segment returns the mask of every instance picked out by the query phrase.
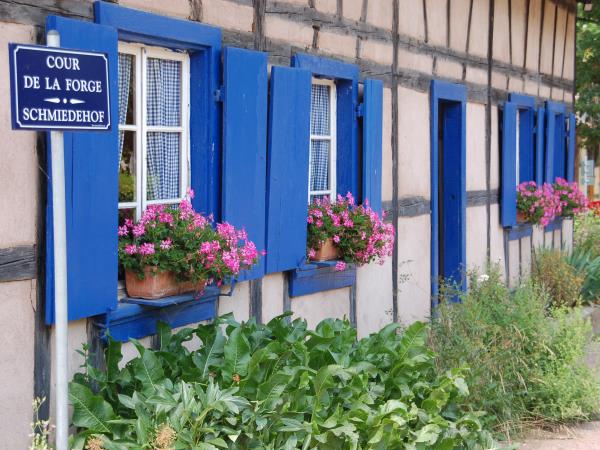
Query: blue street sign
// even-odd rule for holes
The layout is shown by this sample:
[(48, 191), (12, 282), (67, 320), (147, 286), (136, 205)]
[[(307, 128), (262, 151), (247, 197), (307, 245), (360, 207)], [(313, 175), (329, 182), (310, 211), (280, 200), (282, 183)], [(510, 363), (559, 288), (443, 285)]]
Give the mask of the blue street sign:
[(111, 126), (110, 113), (110, 98), (108, 78), (108, 60), (106, 54), (41, 46), (9, 44), (11, 87), (12, 129), (55, 130), (109, 130)]

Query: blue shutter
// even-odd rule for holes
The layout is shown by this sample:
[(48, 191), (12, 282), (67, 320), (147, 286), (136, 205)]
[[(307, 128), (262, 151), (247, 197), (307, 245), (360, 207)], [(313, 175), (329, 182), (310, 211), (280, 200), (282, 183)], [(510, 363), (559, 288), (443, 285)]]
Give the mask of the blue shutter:
[(545, 141), (545, 108), (541, 107), (537, 109), (536, 124), (536, 139), (535, 162), (535, 180), (539, 187), (544, 183), (544, 177), (545, 159), (544, 161), (545, 149), (544, 145)]
[(570, 113), (568, 117), (569, 125), (568, 134), (567, 157), (567, 166), (566, 171), (567, 181), (572, 182), (574, 179), (574, 167), (575, 163), (576, 141), (576, 119), (574, 113)]
[(308, 70), (280, 67), (273, 67), (271, 72), (270, 89), (267, 170), (267, 241), (266, 272), (271, 273), (298, 268), (306, 255), (308, 182), (310, 135), (310, 110), (311, 74)]
[(501, 195), (501, 221), (503, 226), (507, 227), (516, 225), (516, 190), (517, 186), (516, 171), (516, 118), (518, 110), (515, 104), (507, 101), (504, 106), (503, 117), (502, 140), (502, 172)]
[[(118, 90), (117, 33), (114, 28), (82, 21), (52, 16), (47, 19), (47, 30), (58, 30), (62, 47), (104, 52), (108, 54), (111, 103), (111, 116), (112, 130), (103, 132), (78, 131), (64, 133), (66, 196), (68, 294), (68, 319), (74, 320), (104, 313), (117, 304), (118, 191)], [(52, 180), (48, 184), (48, 197), (46, 219), (47, 234), (46, 289), (46, 321), (51, 324), (54, 320), (54, 266), (52, 214)]]
[(381, 201), (382, 189), (382, 138), (383, 96), (383, 83), (379, 80), (367, 79), (364, 83), (363, 116), (363, 134), (362, 177), (363, 183), (362, 200), (368, 199), (374, 211), (381, 213), (382, 205)]
[(546, 115), (547, 119), (546, 124), (546, 139), (545, 170), (544, 182), (553, 183), (555, 178), (554, 175), (554, 164), (555, 142), (555, 129), (556, 125), (555, 112), (550, 108), (546, 108)]
[[(256, 245), (259, 251), (265, 249), (266, 147), (267, 102), (267, 53), (229, 47), (224, 49), (223, 56), (224, 103), (223, 114), (223, 157), (222, 180), (222, 220), (246, 229), (249, 237)], [(251, 270), (240, 275), (239, 280), (245, 280), (259, 278), (264, 274), (264, 263), (262, 257), (260, 264)]]

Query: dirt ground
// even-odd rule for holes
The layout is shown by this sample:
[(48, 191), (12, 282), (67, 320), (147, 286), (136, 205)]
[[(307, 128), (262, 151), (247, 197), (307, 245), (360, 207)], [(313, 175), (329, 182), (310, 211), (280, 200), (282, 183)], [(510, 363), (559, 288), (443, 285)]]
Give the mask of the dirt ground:
[(526, 450), (600, 450), (600, 422), (589, 422), (576, 427), (553, 432), (538, 432), (534, 433), (529, 440), (525, 441), (519, 449)]

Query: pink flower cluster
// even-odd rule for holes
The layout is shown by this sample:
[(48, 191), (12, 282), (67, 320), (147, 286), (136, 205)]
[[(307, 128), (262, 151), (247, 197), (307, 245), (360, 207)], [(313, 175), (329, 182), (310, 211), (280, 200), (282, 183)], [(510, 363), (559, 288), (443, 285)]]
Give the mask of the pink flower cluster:
[(367, 201), (361, 205), (357, 205), (351, 193), (347, 193), (345, 197), (338, 195), (336, 203), (331, 203), (328, 198), (321, 200), (317, 200), (309, 206), (307, 219), (308, 227), (308, 248), (307, 253), (309, 258), (314, 258), (316, 251), (327, 239), (331, 239), (340, 251), (340, 255), (343, 260), (336, 264), (336, 270), (344, 270), (346, 266), (345, 262), (349, 262), (359, 265), (367, 264), (377, 259), (381, 265), (387, 257), (392, 255), (395, 235), (393, 225), (384, 222), (385, 214), (380, 215), (371, 209)]
[(587, 199), (579, 189), (576, 182), (570, 183), (561, 178), (557, 178), (554, 184), (545, 183), (540, 187), (535, 182), (531, 181), (521, 183), (517, 188), (517, 210), (522, 215), (526, 221), (545, 227), (557, 217), (570, 217), (578, 213), (587, 211), (588, 205)]
[(218, 223), (213, 227), (211, 216), (206, 217), (194, 210), (190, 200), (193, 196), (193, 191), (188, 191), (188, 197), (175, 206), (150, 205), (136, 224), (128, 218), (118, 229), (119, 241), (119, 258), (125, 269), (134, 271), (142, 277), (145, 266), (157, 267), (162, 271), (171, 271), (181, 280), (203, 281), (220, 285), (226, 280), (239, 274), (241, 270), (249, 269), (258, 262), (259, 252), (253, 242), (249, 240), (245, 230), (236, 228), (228, 223)]

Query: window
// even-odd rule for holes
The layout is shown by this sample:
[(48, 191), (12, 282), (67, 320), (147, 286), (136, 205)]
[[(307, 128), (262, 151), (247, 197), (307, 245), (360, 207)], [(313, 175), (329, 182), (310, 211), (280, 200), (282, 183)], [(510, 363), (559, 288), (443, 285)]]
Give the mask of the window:
[(153, 204), (174, 204), (179, 202), (185, 194), (189, 184), (189, 60), (188, 54), (159, 48), (130, 44), (120, 44), (118, 58), (119, 80), (119, 211), (120, 221), (125, 218), (138, 219), (147, 206)]
[(332, 80), (318, 79), (314, 78), (312, 82), (311, 93), (310, 124), (309, 180), (308, 204), (318, 198), (328, 198), (333, 202), (336, 197), (336, 185), (337, 181), (336, 172), (337, 157), (336, 140), (336, 85)]

